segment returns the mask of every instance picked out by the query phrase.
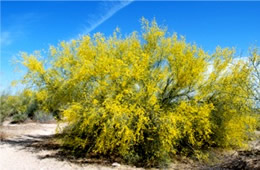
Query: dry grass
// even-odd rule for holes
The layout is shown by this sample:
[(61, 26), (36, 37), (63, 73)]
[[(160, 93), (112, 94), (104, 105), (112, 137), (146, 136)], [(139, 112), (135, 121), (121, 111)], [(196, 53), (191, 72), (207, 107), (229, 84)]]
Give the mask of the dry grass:
[(0, 141), (2, 141), (8, 138), (8, 134), (7, 134), (4, 132), (0, 131)]

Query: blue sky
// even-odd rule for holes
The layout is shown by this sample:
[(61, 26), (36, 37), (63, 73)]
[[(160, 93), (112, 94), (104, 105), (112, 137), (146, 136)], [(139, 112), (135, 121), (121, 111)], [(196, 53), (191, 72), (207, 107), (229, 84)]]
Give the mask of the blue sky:
[(52, 2), (48, 1), (42, 2), (35, 2), (31, 1), (25, 2), (13, 2), (1, 1), (1, 69), (0, 74), (1, 78), (0, 87), (0, 91), (11, 88), (9, 86), (12, 80), (19, 79), (23, 73), (15, 72), (15, 67), (12, 63), (12, 59), (18, 56), (20, 51), (31, 53), (35, 50), (47, 50), (50, 45), (56, 45), (63, 40), (70, 40), (77, 37), (81, 34), (93, 34), (100, 31), (109, 37), (115, 28), (119, 27), (122, 33), (126, 35), (135, 30), (140, 31), (140, 19), (144, 17), (151, 20), (155, 17), (160, 26), (161, 25), (167, 26), (170, 33), (176, 32), (180, 35), (184, 35), (188, 42), (194, 42), (211, 53), (218, 44), (222, 47), (235, 47), (239, 54), (247, 55), (246, 52), (249, 46), (254, 45), (260, 46), (260, 2), (185, 2), (163, 1), (165, 2), (154, 1), (150, 2), (146, 1), (123, 1), (125, 2), (115, 1), (110, 2), (100, 1)]

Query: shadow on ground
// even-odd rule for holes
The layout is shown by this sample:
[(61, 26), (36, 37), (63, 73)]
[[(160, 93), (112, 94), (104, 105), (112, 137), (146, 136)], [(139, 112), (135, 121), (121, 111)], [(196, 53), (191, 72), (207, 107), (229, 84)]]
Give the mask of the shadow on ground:
[(208, 169), (217, 170), (223, 170), (227, 169), (238, 170), (260, 170), (260, 150), (254, 149), (251, 150), (239, 151), (236, 152), (236, 154), (230, 157), (225, 160), (220, 164), (213, 166), (210, 168)]
[[(111, 166), (112, 160), (100, 158), (101, 157), (95, 158), (87, 158), (77, 157), (73, 156), (69, 150), (64, 150), (57, 142), (55, 143), (53, 139), (59, 138), (59, 135), (25, 135), (21, 138), (7, 139), (2, 139), (0, 143), (7, 144), (13, 146), (18, 146), (22, 149), (25, 149), (31, 152), (35, 153), (43, 151), (50, 151), (43, 155), (37, 155), (38, 159), (46, 159), (51, 158), (56, 159), (59, 161), (69, 161), (69, 162), (81, 165), (86, 164), (96, 164), (108, 166)], [(221, 170), (240, 169), (249, 170), (260, 169), (260, 152), (259, 148), (252, 148), (251, 150), (237, 151), (236, 150), (236, 154), (230, 155), (226, 157), (219, 163), (212, 166), (202, 166), (194, 169), (215, 170)], [(258, 141), (258, 145), (260, 145), (260, 141)]]
[(5, 144), (7, 144), (15, 147), (16, 146), (20, 147), (20, 150), (26, 150), (33, 153), (38, 153), (42, 151), (50, 151), (46, 154), (37, 156), (38, 159), (46, 159), (51, 158), (55, 159), (59, 161), (68, 161), (71, 163), (80, 164), (78, 165), (87, 164), (97, 164), (102, 165), (111, 166), (112, 160), (103, 159), (99, 158), (92, 158), (86, 159), (88, 158), (82, 158), (73, 156), (69, 150), (64, 150), (61, 145), (56, 142), (53, 142), (56, 140), (52, 140), (59, 137), (59, 135), (24, 135), (23, 137), (10, 139), (1, 139), (0, 143)]

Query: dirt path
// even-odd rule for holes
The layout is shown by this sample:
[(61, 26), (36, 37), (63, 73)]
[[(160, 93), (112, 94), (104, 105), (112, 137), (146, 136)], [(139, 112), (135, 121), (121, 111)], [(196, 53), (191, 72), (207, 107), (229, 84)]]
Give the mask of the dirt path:
[(37, 145), (37, 144), (42, 143), (48, 139), (51, 135), (55, 134), (56, 124), (45, 124), (29, 123), (24, 124), (16, 125), (7, 125), (0, 127), (0, 170), (36, 170), (60, 170), (58, 169), (67, 170), (87, 169), (94, 170), (98, 170), (121, 169), (133, 169), (133, 168), (125, 166), (116, 167), (100, 165), (95, 163), (86, 163), (82, 164), (78, 163), (73, 163), (70, 161), (59, 159), (59, 157), (53, 156), (51, 155), (55, 155), (55, 148), (49, 148), (47, 149)]
[[(65, 155), (61, 152), (59, 152), (59, 145), (51, 142), (56, 129), (56, 123), (49, 124), (29, 123), (23, 124), (6, 124), (0, 127), (0, 170), (61, 170), (75, 170), (79, 169), (96, 170), (108, 170), (113, 169), (130, 170), (143, 169), (124, 165), (116, 166), (112, 166), (112, 162), (107, 162), (103, 160), (75, 159)], [(219, 161), (213, 165), (198, 164), (198, 163), (191, 161), (179, 161), (170, 165), (169, 169), (188, 169), (202, 169), (206, 170), (235, 169), (260, 169), (260, 132), (257, 131), (258, 138), (250, 143), (251, 149), (247, 150), (232, 151), (232, 154), (224, 153), (220, 156), (223, 153), (214, 155)]]

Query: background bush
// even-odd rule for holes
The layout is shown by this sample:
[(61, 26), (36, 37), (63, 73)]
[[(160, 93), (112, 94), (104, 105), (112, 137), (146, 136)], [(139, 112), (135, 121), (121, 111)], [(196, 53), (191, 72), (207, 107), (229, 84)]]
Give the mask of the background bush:
[(185, 39), (176, 35), (168, 35), (165, 29), (158, 26), (155, 21), (150, 23), (144, 18), (142, 24), (143, 31), (140, 36), (136, 31), (124, 39), (117, 29), (112, 36), (107, 38), (99, 32), (92, 37), (87, 35), (78, 40), (74, 40), (69, 43), (63, 42), (57, 47), (50, 47), (50, 58), (43, 60), (39, 53), (29, 55), (24, 53), (22, 63), (28, 70), (23, 83), (33, 86), (36, 93), (36, 98), (41, 109), (47, 112), (55, 112), (61, 120), (69, 123), (64, 132), (64, 145), (72, 150), (74, 154), (82, 156), (94, 155), (117, 156), (131, 163), (148, 166), (154, 166), (165, 162), (177, 154), (195, 155), (200, 158), (201, 150), (212, 146), (225, 147), (239, 147), (244, 145), (250, 133), (254, 131), (256, 124), (255, 114), (253, 110), (254, 106), (253, 92), (250, 88), (252, 70), (249, 63), (242, 60), (233, 61), (235, 50), (217, 47), (213, 54), (209, 54), (194, 44), (186, 43)]
[(29, 119), (38, 121), (42, 122), (46, 121), (53, 120), (53, 117), (51, 113), (45, 113), (41, 111), (38, 105), (39, 105), (35, 96), (35, 93), (30, 90), (26, 89), (14, 95), (9, 94), (5, 92), (4, 91), (1, 95), (0, 106), (0, 125), (4, 120), (8, 120), (7, 119), (11, 121), (11, 123), (20, 123), (25, 121)]
[(38, 121), (36, 122), (41, 122), (41, 123), (53, 121), (54, 119), (53, 115), (49, 113), (47, 113), (41, 110), (38, 110), (34, 112), (33, 116), (33, 120)]
[(11, 95), (7, 93), (3, 92), (1, 95), (1, 100), (0, 111), (1, 109), (0, 118), (1, 116), (0, 122), (2, 122), (7, 118), (11, 117), (11, 120), (14, 122), (20, 122), (24, 121), (33, 113), (33, 109), (32, 107), (34, 103), (32, 96), (33, 95), (31, 91), (29, 90), (24, 90), (24, 91), (15, 95)]
[(0, 125), (4, 120), (8, 115), (9, 115), (11, 111), (9, 110), (10, 108), (10, 104), (7, 103), (8, 94), (5, 92), (4, 92), (1, 94), (0, 103), (1, 101), (0, 106)]

